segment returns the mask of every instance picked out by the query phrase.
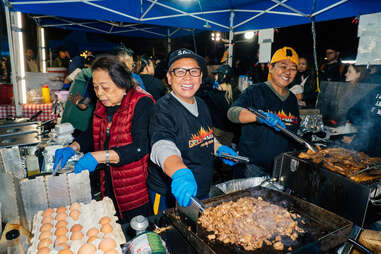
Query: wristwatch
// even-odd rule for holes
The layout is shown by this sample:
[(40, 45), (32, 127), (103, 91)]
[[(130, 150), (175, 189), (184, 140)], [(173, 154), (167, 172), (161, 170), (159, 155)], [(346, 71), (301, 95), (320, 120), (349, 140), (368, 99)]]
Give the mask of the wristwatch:
[(109, 166), (110, 162), (110, 157), (109, 150), (106, 150), (106, 166)]

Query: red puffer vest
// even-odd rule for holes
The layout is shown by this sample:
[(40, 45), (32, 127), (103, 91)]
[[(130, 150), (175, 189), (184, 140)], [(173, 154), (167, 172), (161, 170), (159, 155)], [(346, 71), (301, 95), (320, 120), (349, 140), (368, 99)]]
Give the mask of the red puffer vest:
[[(149, 200), (148, 191), (146, 184), (147, 173), (149, 154), (146, 154), (144, 157), (137, 161), (124, 165), (118, 167), (110, 165), (110, 170), (114, 194), (117, 202), (120, 215), (122, 216), (122, 212), (128, 211), (146, 204)], [(131, 131), (132, 121), (136, 104), (141, 97), (148, 97), (153, 100), (152, 96), (139, 87), (130, 89), (124, 97), (119, 108), (116, 112), (113, 117), (110, 133), (109, 148), (124, 146), (133, 142)], [(104, 150), (104, 144), (106, 137), (106, 131), (108, 123), (107, 119), (106, 108), (98, 101), (93, 116), (93, 131), (94, 147), (95, 151)], [(104, 177), (105, 173), (102, 169), (100, 173), (101, 192), (104, 197), (105, 191), (105, 182)]]

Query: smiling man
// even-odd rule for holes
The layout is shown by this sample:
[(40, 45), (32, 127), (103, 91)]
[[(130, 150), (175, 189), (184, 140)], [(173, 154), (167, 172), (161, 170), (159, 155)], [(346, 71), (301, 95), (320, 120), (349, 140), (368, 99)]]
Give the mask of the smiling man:
[[(247, 88), (241, 95), (232, 105), (228, 112), (228, 118), (233, 122), (242, 124), (242, 131), (239, 144), (240, 155), (249, 157), (251, 164), (247, 165), (236, 165), (233, 171), (235, 178), (250, 177), (270, 175), (272, 171), (273, 161), (275, 157), (281, 153), (286, 152), (290, 150), (290, 141), (287, 137), (280, 133), (276, 127), (277, 123), (292, 131), (296, 131), (298, 126), (299, 118), (299, 112), (296, 96), (290, 92), (287, 87), (294, 79), (297, 72), (298, 56), (294, 49), (287, 47), (283, 47), (275, 52), (269, 65), (269, 81), (256, 84)], [(263, 111), (266, 116), (266, 120), (257, 119), (256, 116), (247, 109), (249, 106)]]
[[(150, 124), (150, 134), (152, 149), (150, 157), (153, 163), (149, 168), (147, 183), (150, 190), (150, 196), (155, 214), (174, 204), (169, 201), (174, 197), (180, 206), (189, 206), (191, 197), (196, 196), (201, 199), (207, 198), (212, 180), (214, 170), (213, 165), (214, 159), (212, 154), (227, 153), (231, 155), (237, 155), (232, 149), (219, 143), (214, 137), (212, 122), (207, 106), (203, 100), (194, 95), (200, 87), (202, 79), (202, 70), (205, 66), (204, 58), (187, 49), (179, 49), (170, 54), (167, 76), (168, 82), (172, 88), (172, 92), (162, 97), (156, 104)], [(233, 165), (234, 162), (222, 159), (225, 164)]]

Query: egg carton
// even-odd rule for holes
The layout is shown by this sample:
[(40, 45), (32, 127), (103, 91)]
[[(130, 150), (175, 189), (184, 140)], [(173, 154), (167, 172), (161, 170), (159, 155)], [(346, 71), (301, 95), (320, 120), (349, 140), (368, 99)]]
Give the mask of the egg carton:
[(32, 229), (32, 223), (33, 217), (38, 211), (43, 210), (49, 207), (55, 207), (66, 206), (72, 203), (77, 202), (89, 203), (91, 200), (91, 191), (89, 175), (89, 171), (84, 171), (78, 174), (70, 173), (61, 174), (56, 176), (49, 175), (37, 177), (34, 179), (24, 179), (20, 181), (20, 185), (23, 208), (25, 209), (26, 219), (26, 228), (30, 230)]
[(2, 203), (1, 210), (2, 218), (2, 222), (7, 223), (15, 224), (19, 224), (26, 228), (27, 228), (27, 221), (25, 212), (23, 204), (20, 190), (19, 179), (9, 174), (5, 173), (0, 173), (0, 184), (1, 188), (0, 195), (0, 202)]
[[(67, 206), (54, 209), (47, 209), (44, 211), (38, 211), (33, 218), (33, 224), (31, 245), (26, 254), (37, 254), (39, 245), (48, 247), (50, 250), (49, 254), (56, 254), (63, 248), (55, 245), (58, 238), (66, 242), (70, 246), (70, 250), (74, 253), (84, 254), (78, 249), (90, 239), (93, 234), (88, 233), (89, 229), (96, 232), (98, 238), (90, 242), (97, 248), (95, 254), (103, 254), (102, 250), (109, 240), (102, 242), (105, 238), (111, 238), (116, 242), (115, 252), (122, 254), (120, 245), (126, 243), (126, 240), (122, 230), (121, 225), (116, 222), (119, 219), (115, 216), (116, 212), (112, 200), (106, 196), (102, 201), (98, 201), (92, 200), (89, 204), (79, 203), (75, 203)], [(99, 223), (102, 220), (108, 220), (112, 228), (112, 232), (104, 231)], [(66, 224), (66, 230), (58, 226), (58, 223), (62, 224)], [(43, 233), (42, 239), (48, 236), (48, 240), (39, 240)], [(57, 228), (60, 228), (61, 232), (55, 232)], [(79, 214), (75, 213), (75, 210), (79, 210)], [(42, 216), (50, 213), (50, 216)], [(71, 230), (77, 227), (77, 231)], [(62, 222), (62, 219), (67, 222)]]

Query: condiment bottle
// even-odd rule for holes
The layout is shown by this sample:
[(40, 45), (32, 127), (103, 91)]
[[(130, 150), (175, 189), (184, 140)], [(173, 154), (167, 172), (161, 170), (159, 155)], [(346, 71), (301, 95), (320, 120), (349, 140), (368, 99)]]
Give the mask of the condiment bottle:
[(28, 176), (32, 176), (40, 173), (40, 171), (38, 157), (34, 155), (28, 155), (26, 158), (26, 164)]
[(149, 224), (147, 218), (141, 215), (140, 215), (133, 217), (130, 222), (130, 227), (136, 231), (136, 235), (138, 235), (144, 232), (147, 228)]
[(43, 102), (45, 103), (49, 103), (51, 102), (50, 95), (49, 87), (45, 84), (42, 87), (42, 92)]

